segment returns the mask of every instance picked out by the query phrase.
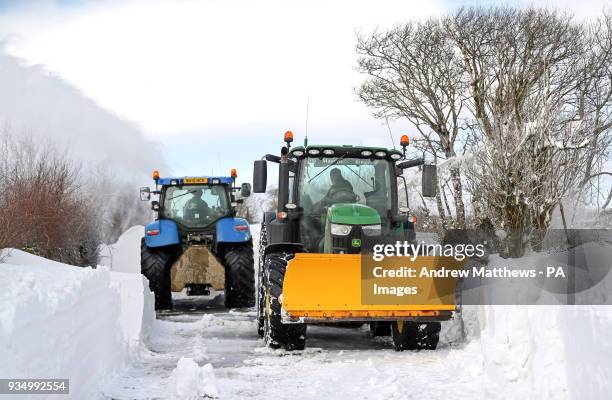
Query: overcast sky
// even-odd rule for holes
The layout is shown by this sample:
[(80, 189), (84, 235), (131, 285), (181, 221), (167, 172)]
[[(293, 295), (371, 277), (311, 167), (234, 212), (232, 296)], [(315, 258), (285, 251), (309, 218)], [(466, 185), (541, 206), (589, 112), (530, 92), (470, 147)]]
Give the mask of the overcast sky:
[[(439, 15), (463, 4), (490, 4), (503, 2), (417, 1), (320, 1), (302, 0), (280, 1), (231, 1), (227, 0), (189, 1), (122, 0), (118, 1), (0, 1), (0, 37), (4, 43), (4, 51), (31, 64), (41, 64), (105, 108), (137, 125), (147, 138), (160, 142), (166, 149), (167, 162), (175, 174), (225, 173), (235, 165), (248, 181), (252, 160), (267, 152), (278, 152), (284, 130), (293, 130), (298, 143), (302, 141), (305, 131), (307, 98), (310, 102), (308, 129), (311, 143), (362, 144), (391, 145), (387, 127), (371, 116), (371, 111), (356, 100), (354, 90), (363, 78), (355, 70), (355, 38), (357, 32), (392, 26), (408, 19)], [(579, 3), (542, 1), (530, 2), (541, 5), (559, 4), (574, 11), (579, 18), (599, 14), (606, 1), (588, 0)], [(407, 123), (398, 120), (391, 126), (394, 136), (411, 132)]]

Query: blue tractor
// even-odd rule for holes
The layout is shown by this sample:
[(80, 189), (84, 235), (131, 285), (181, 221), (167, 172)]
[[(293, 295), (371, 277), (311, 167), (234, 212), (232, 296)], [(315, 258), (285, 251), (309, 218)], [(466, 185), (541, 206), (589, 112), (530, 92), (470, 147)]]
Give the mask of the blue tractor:
[(188, 295), (208, 295), (211, 289), (225, 291), (225, 305), (229, 308), (252, 307), (255, 301), (253, 247), (249, 225), (245, 219), (236, 217), (236, 206), (251, 193), (251, 184), (245, 183), (240, 187), (235, 187), (236, 171), (232, 169), (230, 177), (214, 177), (210, 176), (161, 178), (158, 171), (154, 171), (155, 190), (145, 187), (140, 189), (141, 200), (150, 202), (152, 194), (159, 197), (150, 204), (157, 215), (156, 219), (145, 227), (145, 234), (141, 244), (141, 273), (149, 279), (149, 285), (155, 296), (155, 309), (160, 310), (172, 308), (171, 292), (180, 292), (186, 289)]

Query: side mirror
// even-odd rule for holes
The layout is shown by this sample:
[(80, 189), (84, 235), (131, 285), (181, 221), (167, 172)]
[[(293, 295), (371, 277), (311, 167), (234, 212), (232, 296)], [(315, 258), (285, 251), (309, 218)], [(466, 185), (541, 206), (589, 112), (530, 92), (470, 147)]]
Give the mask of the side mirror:
[(243, 183), (241, 186), (241, 197), (244, 198), (249, 197), (251, 193), (251, 184), (249, 183)]
[(140, 200), (143, 201), (149, 201), (151, 197), (150, 187), (141, 187), (140, 190)]
[(257, 160), (254, 162), (253, 175), (253, 192), (258, 193), (265, 193), (267, 185), (267, 162), (264, 160)]
[(437, 165), (422, 165), (422, 195), (425, 197), (435, 197), (437, 192)]

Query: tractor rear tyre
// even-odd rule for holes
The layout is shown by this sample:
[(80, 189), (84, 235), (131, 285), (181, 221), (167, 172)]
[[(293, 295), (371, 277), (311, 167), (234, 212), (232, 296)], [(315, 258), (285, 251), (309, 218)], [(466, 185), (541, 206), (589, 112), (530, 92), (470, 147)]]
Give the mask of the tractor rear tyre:
[(284, 253), (270, 253), (265, 257), (264, 296), (264, 311), (265, 315), (264, 324), (264, 338), (268, 346), (274, 348), (284, 347), (287, 351), (296, 350), (304, 350), (306, 341), (306, 324), (301, 323), (293, 324), (286, 324), (282, 322), (281, 313), (281, 305), (280, 300), (282, 293), (283, 282), (287, 264), (289, 260), (293, 257), (294, 254)]
[(265, 248), (267, 245), (267, 232), (265, 223), (262, 221), (260, 233), (259, 252), (257, 282), (257, 331), (260, 338), (264, 337), (265, 330), (264, 326), (265, 322), (264, 303), (265, 292), (263, 283), (264, 279), (264, 270)]
[(390, 322), (382, 321), (374, 321), (376, 322), (372, 322), (369, 324), (370, 330), (370, 332), (373, 337), (390, 336), (391, 334), (391, 324)]
[(391, 323), (391, 334), (394, 346), (396, 351), (413, 350), (435, 350), (439, 340), (439, 335), (441, 328), (440, 322), (426, 322), (428, 323), (409, 321), (395, 321)]
[(226, 308), (234, 308), (253, 307), (255, 303), (254, 270), (253, 251), (251, 243), (233, 246), (226, 248), (223, 255), (226, 269), (225, 280), (225, 304)]
[(147, 247), (144, 238), (141, 241), (141, 273), (148, 279), (150, 290), (154, 293), (156, 310), (167, 310), (172, 309), (171, 284), (170, 269), (175, 258), (175, 253), (168, 248), (151, 248)]

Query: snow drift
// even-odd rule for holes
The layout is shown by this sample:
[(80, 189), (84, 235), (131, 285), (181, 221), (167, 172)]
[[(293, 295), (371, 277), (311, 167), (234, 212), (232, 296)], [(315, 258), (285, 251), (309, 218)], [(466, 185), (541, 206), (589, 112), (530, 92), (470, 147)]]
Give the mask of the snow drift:
[(137, 225), (132, 227), (123, 233), (114, 244), (102, 246), (99, 255), (99, 264), (108, 267), (111, 271), (140, 274), (140, 252), (141, 240), (144, 235), (144, 226)]
[(145, 337), (154, 318), (153, 299), (146, 282), (140, 275), (113, 273), (105, 269), (79, 268), (44, 259), (18, 250), (4, 251), (0, 254), (0, 331), (0, 376), (26, 378), (70, 378), (70, 395), (74, 398), (86, 398), (98, 393), (99, 383), (112, 372), (125, 365), (130, 351)]

